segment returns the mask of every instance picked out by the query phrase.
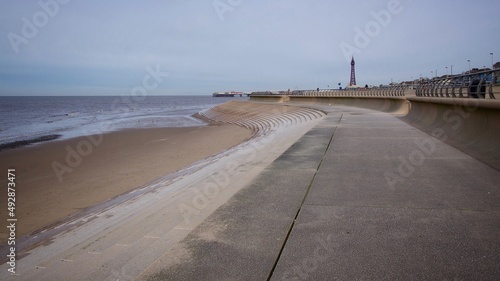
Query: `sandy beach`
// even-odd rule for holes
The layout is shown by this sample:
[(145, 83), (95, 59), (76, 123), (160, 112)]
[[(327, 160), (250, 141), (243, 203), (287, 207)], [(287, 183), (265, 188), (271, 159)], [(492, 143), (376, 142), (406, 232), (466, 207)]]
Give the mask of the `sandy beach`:
[[(83, 209), (138, 187), (165, 175), (186, 167), (195, 162), (225, 150), (251, 137), (252, 131), (233, 125), (209, 125), (197, 127), (133, 129), (107, 133), (100, 136), (74, 138), (69, 140), (52, 141), (31, 146), (2, 151), (0, 153), (0, 171), (7, 173), (7, 169), (16, 168), (16, 196), (17, 236), (19, 237), (62, 219)], [(0, 211), (0, 217), (6, 220), (6, 205)], [(2, 229), (0, 242), (6, 241), (7, 233)], [(6, 202), (7, 193), (3, 191), (0, 195), (2, 202)], [(0, 180), (1, 186), (7, 186), (4, 176)]]

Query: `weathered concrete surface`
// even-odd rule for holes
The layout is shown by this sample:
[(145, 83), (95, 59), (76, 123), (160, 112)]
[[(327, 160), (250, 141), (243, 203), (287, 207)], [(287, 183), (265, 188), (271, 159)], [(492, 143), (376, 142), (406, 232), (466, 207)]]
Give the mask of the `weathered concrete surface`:
[(157, 280), (378, 280), (384, 279), (419, 280), (464, 280), (468, 279), (497, 280), (500, 276), (500, 172), (391, 115), (358, 108), (334, 106), (321, 108), (331, 114), (297, 142), (254, 180), (214, 213), (143, 275), (142, 279)]
[[(411, 127), (394, 117), (377, 113), (361, 112), (359, 115), (345, 114), (314, 180), (311, 190), (302, 208), (273, 275), (276, 280), (375, 280), (494, 280), (500, 277), (500, 237), (500, 173), (496, 170), (454, 148)], [(391, 174), (395, 177), (400, 177), (400, 181), (392, 181)]]
[(464, 99), (434, 98), (412, 97), (407, 98), (411, 103), (411, 111), (402, 119), (407, 122), (457, 148), (491, 166), (500, 170), (500, 100)]
[(410, 102), (403, 96), (375, 96), (355, 97), (346, 95), (347, 96), (331, 97), (325, 97), (319, 96), (315, 97), (305, 96), (289, 96), (290, 102), (302, 103), (325, 104), (348, 106), (370, 109), (395, 114), (406, 115), (410, 109)]

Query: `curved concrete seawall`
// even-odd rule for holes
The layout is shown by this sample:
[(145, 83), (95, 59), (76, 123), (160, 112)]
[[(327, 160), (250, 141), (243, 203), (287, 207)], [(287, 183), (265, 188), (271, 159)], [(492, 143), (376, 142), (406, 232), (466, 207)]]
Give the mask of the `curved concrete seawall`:
[(404, 115), (408, 113), (410, 109), (410, 104), (404, 96), (379, 97), (375, 96), (358, 97), (344, 96), (329, 97), (321, 96), (291, 96), (269, 95), (264, 95), (260, 96), (251, 96), (251, 101), (264, 101), (281, 102), (279, 103), (288, 102), (316, 104), (344, 105), (370, 109), (395, 114)]
[(251, 96), (250, 100), (251, 99), (253, 101), (264, 101), (268, 102), (270, 101), (283, 103), (281, 102), (288, 102), (290, 101), (290, 97), (285, 95), (267, 95), (265, 96)]
[(500, 171), (500, 101), (492, 100), (466, 99), (428, 98), (418, 97), (409, 97), (408, 99), (411, 103), (411, 109), (409, 113), (401, 119), (429, 134), (459, 149), (473, 157), (493, 167)]
[(364, 88), (343, 90), (293, 90), (290, 95), (290, 91), (266, 92), (255, 92), (250, 96), (252, 100), (257, 101), (290, 102), (317, 104), (344, 105), (370, 109), (395, 114), (403, 115), (408, 113), (410, 109), (409, 104), (406, 97), (411, 96), (415, 96), (415, 90), (405, 86), (392, 86), (394, 87), (365, 89)]
[(290, 102), (309, 103), (329, 104), (334, 105), (341, 105), (352, 106), (370, 109), (395, 114), (399, 114), (403, 115), (408, 113), (410, 109), (408, 101), (403, 97), (322, 97), (300, 96), (290, 96)]
[(343, 105), (371, 109), (397, 115), (403, 115), (402, 119), (408, 123), (429, 134), (457, 148), (475, 158), (495, 168), (500, 171), (500, 100), (487, 100), (467, 98), (435, 98), (408, 96), (359, 96), (358, 92), (355, 96), (337, 96), (333, 97), (323, 96), (259, 96), (251, 97), (251, 100), (262, 101), (287, 102), (299, 104), (322, 105)]

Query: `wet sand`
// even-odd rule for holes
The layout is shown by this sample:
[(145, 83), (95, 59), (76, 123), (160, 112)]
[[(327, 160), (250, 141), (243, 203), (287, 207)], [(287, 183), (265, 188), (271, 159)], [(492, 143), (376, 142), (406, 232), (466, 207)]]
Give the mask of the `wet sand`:
[[(32, 146), (0, 151), (0, 172), (5, 175), (0, 177), (0, 185), (5, 192), (0, 192), (0, 218), (5, 221), (7, 214), (6, 197), (7, 177), (7, 169), (16, 168), (16, 196), (17, 238), (62, 219), (83, 209), (138, 187), (165, 175), (179, 170), (207, 157), (223, 151), (251, 137), (252, 131), (233, 125), (210, 125), (198, 127), (141, 129), (134, 129), (108, 133), (99, 136), (85, 137), (43, 143)], [(0, 243), (7, 240), (7, 232), (2, 229), (0, 236)]]

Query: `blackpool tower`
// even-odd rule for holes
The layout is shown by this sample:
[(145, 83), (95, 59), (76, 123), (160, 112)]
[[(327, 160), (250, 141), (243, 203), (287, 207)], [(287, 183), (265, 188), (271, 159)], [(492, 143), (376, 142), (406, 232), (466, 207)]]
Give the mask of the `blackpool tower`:
[(355, 62), (353, 57), (352, 56), (351, 65), (351, 72), (350, 81), (349, 85), (351, 86), (355, 86), (356, 85), (355, 68)]

